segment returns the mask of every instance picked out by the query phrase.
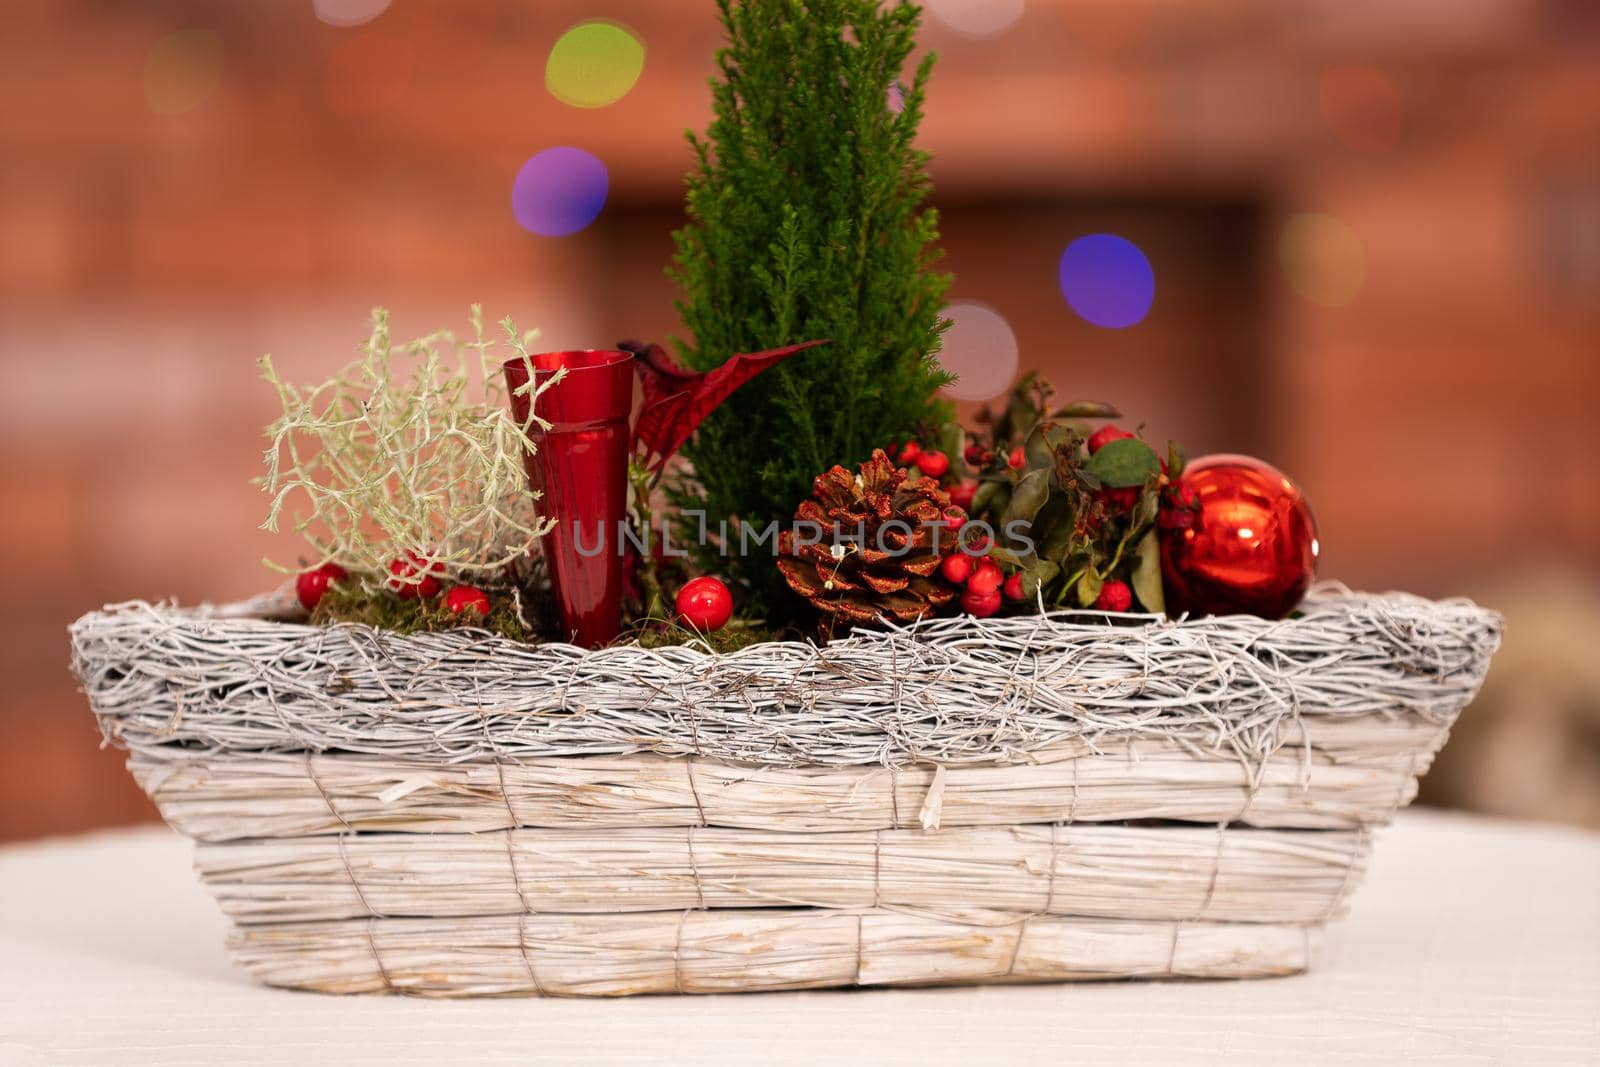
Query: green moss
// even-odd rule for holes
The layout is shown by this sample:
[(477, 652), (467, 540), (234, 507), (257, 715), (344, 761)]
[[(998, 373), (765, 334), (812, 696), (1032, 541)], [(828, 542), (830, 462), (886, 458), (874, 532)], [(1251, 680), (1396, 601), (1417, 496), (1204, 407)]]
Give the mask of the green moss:
[[(519, 617), (516, 606), (517, 597), (511, 587), (486, 589), (491, 601), (491, 613), (485, 618), (473, 613), (453, 613), (444, 608), (442, 596), (428, 600), (402, 599), (385, 589), (369, 590), (355, 584), (330, 588), (311, 618), (314, 624), (353, 623), (404, 635), (464, 628), (483, 629), (515, 641), (535, 644), (555, 640), (559, 631), (548, 594), (522, 593), (523, 615)], [(718, 652), (729, 652), (765, 641), (777, 640), (789, 636), (757, 622), (736, 619), (717, 631), (704, 635), (675, 623), (652, 619), (637, 619), (627, 625), (616, 644), (636, 641), (644, 648), (658, 648), (694, 643), (704, 644)]]
[(490, 590), (491, 612), (486, 618), (474, 612), (454, 613), (445, 608), (441, 596), (430, 599), (403, 599), (387, 591), (369, 591), (358, 586), (336, 587), (327, 592), (312, 616), (313, 624), (356, 623), (399, 634), (411, 634), (463, 628), (484, 629), (516, 641), (535, 641), (545, 639), (518, 617), (514, 598), (508, 590)]
[(643, 648), (660, 648), (694, 643), (708, 646), (714, 651), (720, 653), (730, 652), (763, 642), (783, 639), (786, 635), (758, 623), (734, 620), (721, 629), (703, 634), (674, 623), (643, 621), (637, 623), (619, 639), (620, 644), (635, 641)]

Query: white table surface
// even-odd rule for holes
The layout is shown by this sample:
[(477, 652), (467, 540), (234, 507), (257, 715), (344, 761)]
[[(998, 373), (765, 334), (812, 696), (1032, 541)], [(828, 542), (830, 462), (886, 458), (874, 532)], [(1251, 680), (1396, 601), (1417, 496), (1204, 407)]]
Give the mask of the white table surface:
[(333, 997), (258, 988), (228, 965), (222, 948), (224, 920), (191, 874), (188, 843), (160, 827), (0, 848), (0, 1064), (482, 1064), (499, 1062), (664, 1063), (1060, 1064), (1104, 1062), (1147, 1064), (1485, 1063), (1600, 1064), (1600, 834), (1413, 810), (1380, 836), (1373, 870), (1349, 918), (1328, 931), (1312, 973), (1292, 978), (1244, 982), (1124, 983), (585, 1000), (439, 1002), (395, 997)]

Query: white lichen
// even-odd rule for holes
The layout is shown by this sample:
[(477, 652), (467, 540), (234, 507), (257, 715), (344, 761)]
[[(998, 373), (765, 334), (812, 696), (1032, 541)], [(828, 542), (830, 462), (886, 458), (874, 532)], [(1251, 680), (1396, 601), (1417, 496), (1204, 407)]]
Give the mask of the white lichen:
[(485, 338), (480, 307), (471, 309), (472, 341), (461, 341), (445, 330), (402, 345), (391, 344), (387, 311), (376, 308), (360, 357), (327, 381), (304, 389), (282, 381), (268, 355), (261, 360), (262, 375), (278, 392), (284, 413), (267, 428), (266, 474), (256, 480), (272, 498), (263, 528), (276, 531), (285, 512), (293, 514), (294, 530), (305, 537), (315, 564), (333, 561), (370, 583), (388, 576), (389, 562), (414, 552), (424, 563), (416, 569), (461, 578), (500, 570), (523, 555), (552, 522), (539, 516), (524, 475), (523, 452), (535, 443), (512, 415), (502, 371), (504, 359), (525, 355), (534, 332), (520, 334), (509, 318), (501, 323), (507, 337), (503, 346)]

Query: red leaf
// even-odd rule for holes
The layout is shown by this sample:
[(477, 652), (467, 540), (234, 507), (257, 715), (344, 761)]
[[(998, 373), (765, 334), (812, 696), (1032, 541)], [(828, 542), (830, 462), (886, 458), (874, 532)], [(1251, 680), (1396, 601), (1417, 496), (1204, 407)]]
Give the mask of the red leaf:
[(736, 354), (720, 366), (706, 373), (689, 372), (674, 362), (658, 345), (623, 345), (636, 356), (635, 366), (643, 387), (643, 406), (634, 428), (634, 439), (652, 470), (657, 470), (686, 442), (701, 422), (729, 395), (764, 370), (801, 351), (827, 343), (826, 339), (807, 342), (752, 354)]

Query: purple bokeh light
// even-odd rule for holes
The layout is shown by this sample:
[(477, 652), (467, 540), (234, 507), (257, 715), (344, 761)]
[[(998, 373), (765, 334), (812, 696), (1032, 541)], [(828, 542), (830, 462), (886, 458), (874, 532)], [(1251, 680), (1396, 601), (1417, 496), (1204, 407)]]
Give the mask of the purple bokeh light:
[(1101, 328), (1120, 329), (1136, 325), (1146, 317), (1153, 302), (1155, 287), (1154, 272), (1149, 260), (1138, 246), (1126, 239), (1112, 234), (1095, 234), (1079, 238), (1070, 243), (1060, 259), (1059, 284), (1068, 305), (1084, 320)]
[(543, 150), (526, 161), (517, 174), (511, 196), (513, 212), (518, 224), (528, 231), (543, 236), (565, 236), (582, 230), (593, 222), (604, 206), (608, 195), (609, 177), (605, 164), (593, 154), (575, 147), (559, 146)]

